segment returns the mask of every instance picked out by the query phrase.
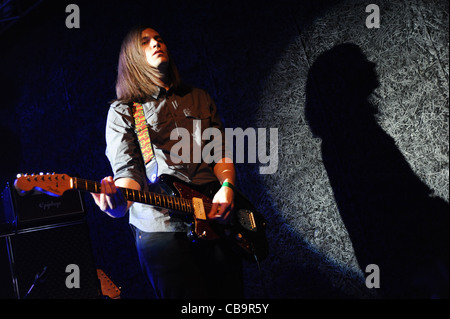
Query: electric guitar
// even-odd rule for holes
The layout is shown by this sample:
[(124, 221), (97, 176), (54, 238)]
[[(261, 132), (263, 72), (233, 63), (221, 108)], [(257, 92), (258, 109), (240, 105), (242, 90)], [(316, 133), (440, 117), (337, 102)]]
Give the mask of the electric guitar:
[[(127, 200), (169, 209), (172, 214), (179, 218), (184, 218), (187, 222), (191, 222), (192, 228), (188, 235), (193, 240), (216, 240), (220, 238), (229, 243), (246, 257), (256, 257), (259, 261), (266, 257), (268, 252), (265, 231), (266, 223), (262, 215), (258, 212), (244, 195), (235, 189), (234, 207), (229, 222), (224, 224), (208, 219), (207, 215), (212, 206), (212, 198), (221, 186), (219, 182), (214, 182), (201, 185), (190, 184), (170, 175), (160, 175), (158, 183), (167, 194), (145, 191), (141, 191), (125, 188), (118, 188)], [(21, 193), (26, 193), (34, 189), (52, 196), (61, 196), (65, 191), (73, 189), (95, 193), (101, 193), (101, 183), (75, 177), (71, 177), (66, 174), (54, 174), (44, 174), (18, 175), (14, 184), (16, 189)]]

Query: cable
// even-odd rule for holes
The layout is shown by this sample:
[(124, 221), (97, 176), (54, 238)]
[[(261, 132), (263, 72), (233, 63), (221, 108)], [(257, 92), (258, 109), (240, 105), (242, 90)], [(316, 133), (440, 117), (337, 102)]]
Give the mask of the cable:
[(253, 256), (256, 262), (258, 268), (259, 276), (260, 283), (262, 287), (264, 296), (265, 298), (269, 298), (269, 294), (268, 293), (264, 282), (262, 277), (262, 273), (260, 265), (258, 258), (256, 254), (253, 255)]
[(44, 282), (46, 278), (43, 278), (47, 270), (47, 266), (44, 266), (43, 270), (39, 273), (39, 271), (35, 276), (35, 278), (33, 283), (26, 294), (23, 299), (26, 299), (32, 291), (36, 284), (38, 283), (42, 283)]

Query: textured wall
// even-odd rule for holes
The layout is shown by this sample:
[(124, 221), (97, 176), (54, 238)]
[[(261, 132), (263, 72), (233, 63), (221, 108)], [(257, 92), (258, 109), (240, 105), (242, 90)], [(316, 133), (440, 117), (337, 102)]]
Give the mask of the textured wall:
[[(273, 175), (260, 175), (259, 164), (237, 164), (239, 185), (269, 221), (267, 233), (272, 253), (261, 264), (261, 284), (256, 265), (245, 263), (246, 293), (248, 297), (293, 298), (322, 298), (425, 297), (440, 293), (442, 278), (448, 278), (448, 202), (449, 198), (448, 141), (448, 1), (321, 1), (278, 1), (271, 3), (252, 1), (125, 1), (75, 1), (81, 9), (81, 29), (66, 29), (65, 24), (67, 1), (43, 4), (23, 21), (0, 36), (0, 87), (2, 100), (0, 104), (1, 160), (1, 180), (3, 184), (18, 172), (56, 171), (98, 180), (111, 173), (104, 153), (104, 124), (109, 100), (114, 98), (114, 84), (118, 52), (122, 38), (131, 26), (142, 21), (153, 23), (165, 38), (185, 80), (210, 92), (218, 105), (226, 127), (278, 128), (278, 171)], [(126, 220), (113, 220), (104, 216), (93, 204), (89, 195), (85, 197), (96, 262), (122, 286), (124, 298), (153, 297), (152, 292), (143, 283)], [(382, 289), (366, 289), (364, 268), (369, 264), (380, 265)], [(374, 2), (380, 7), (380, 29), (367, 29), (365, 7)]]

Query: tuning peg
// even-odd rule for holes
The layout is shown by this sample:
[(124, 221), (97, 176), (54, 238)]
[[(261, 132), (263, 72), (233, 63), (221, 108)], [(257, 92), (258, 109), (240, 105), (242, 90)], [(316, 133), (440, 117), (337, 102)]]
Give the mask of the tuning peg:
[(20, 173), (19, 172), (16, 176), (16, 178), (18, 178), (22, 177), (22, 174)]

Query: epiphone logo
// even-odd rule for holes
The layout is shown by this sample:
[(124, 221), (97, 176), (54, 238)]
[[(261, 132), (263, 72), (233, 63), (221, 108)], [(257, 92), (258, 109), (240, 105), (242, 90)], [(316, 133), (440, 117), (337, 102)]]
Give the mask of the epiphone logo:
[(47, 201), (45, 202), (41, 202), (39, 203), (39, 207), (44, 210), (49, 210), (53, 208), (54, 208), (58, 209), (62, 203), (58, 201), (59, 202), (51, 201)]

